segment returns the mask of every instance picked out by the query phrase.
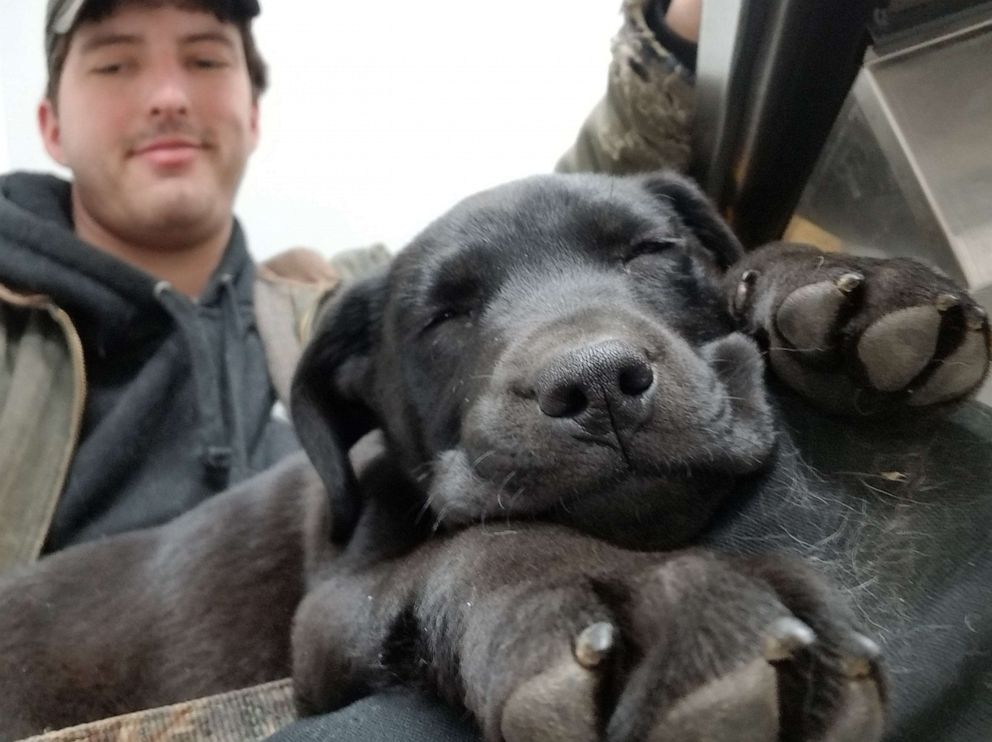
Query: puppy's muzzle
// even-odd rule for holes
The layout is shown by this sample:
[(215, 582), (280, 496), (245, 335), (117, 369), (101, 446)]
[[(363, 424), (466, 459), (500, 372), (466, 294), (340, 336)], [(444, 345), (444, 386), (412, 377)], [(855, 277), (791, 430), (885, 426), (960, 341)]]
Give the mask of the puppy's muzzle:
[(607, 339), (567, 350), (553, 357), (537, 375), (535, 385), (538, 406), (543, 414), (551, 418), (566, 432), (576, 435), (601, 435), (620, 434), (636, 429), (650, 413), (656, 388), (654, 371), (644, 351), (621, 339)]

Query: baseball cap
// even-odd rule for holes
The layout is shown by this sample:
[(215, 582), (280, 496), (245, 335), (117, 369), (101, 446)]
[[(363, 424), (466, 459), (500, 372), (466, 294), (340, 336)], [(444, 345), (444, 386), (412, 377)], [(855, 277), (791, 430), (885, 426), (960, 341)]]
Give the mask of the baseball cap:
[[(104, 5), (108, 5), (108, 0), (48, 0), (46, 13), (45, 34), (46, 55), (50, 56), (58, 37), (70, 32), (84, 7), (100, 2)], [(221, 18), (238, 21), (248, 20), (260, 14), (259, 0), (206, 0), (203, 5), (215, 11)]]

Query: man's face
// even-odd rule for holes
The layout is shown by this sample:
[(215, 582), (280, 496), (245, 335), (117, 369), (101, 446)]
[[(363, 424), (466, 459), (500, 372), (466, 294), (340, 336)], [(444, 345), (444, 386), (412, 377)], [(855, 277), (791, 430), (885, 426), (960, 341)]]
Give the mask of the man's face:
[(166, 6), (125, 5), (110, 17), (97, 23), (83, 23), (74, 33), (65, 62), (56, 105), (43, 101), (38, 117), (49, 154), (73, 172), (75, 218), (94, 220), (100, 228), (128, 243), (162, 249), (207, 238), (229, 228), (234, 197), (248, 159), (258, 140), (258, 111), (252, 93), (240, 35), (235, 25), (219, 22), (211, 13)]

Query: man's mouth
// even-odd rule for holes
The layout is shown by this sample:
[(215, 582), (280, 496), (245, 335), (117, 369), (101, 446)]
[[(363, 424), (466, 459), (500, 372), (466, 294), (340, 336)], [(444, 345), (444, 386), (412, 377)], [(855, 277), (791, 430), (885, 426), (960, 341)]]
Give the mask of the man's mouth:
[(192, 161), (203, 148), (203, 144), (196, 140), (182, 137), (164, 137), (151, 140), (141, 144), (132, 151), (132, 156), (139, 157), (146, 160), (159, 167), (166, 168), (177, 168), (186, 165)]

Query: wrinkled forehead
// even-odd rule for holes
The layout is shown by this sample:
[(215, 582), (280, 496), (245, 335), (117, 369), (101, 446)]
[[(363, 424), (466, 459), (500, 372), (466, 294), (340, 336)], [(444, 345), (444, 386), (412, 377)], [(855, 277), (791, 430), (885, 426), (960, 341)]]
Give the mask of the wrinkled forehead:
[(554, 264), (561, 267), (602, 260), (622, 245), (678, 235), (685, 229), (673, 208), (629, 179), (622, 180), (592, 176), (544, 176), (506, 185), (467, 198), (430, 226), (397, 258), (395, 273), (401, 278), (393, 288), (407, 288), (403, 293), (431, 294), (475, 277), (489, 285), (501, 284), (510, 274), (530, 266)]

